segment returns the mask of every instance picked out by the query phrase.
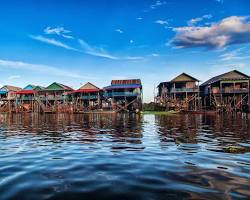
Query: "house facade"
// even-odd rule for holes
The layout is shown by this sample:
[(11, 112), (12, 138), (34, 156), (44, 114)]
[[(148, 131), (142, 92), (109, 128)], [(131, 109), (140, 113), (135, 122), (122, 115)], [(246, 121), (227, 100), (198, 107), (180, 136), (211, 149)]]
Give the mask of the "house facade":
[(11, 100), (15, 99), (16, 94), (15, 93), (23, 89), (15, 86), (6, 85), (4, 86), (0, 89), (0, 100)]
[(21, 90), (15, 92), (15, 112), (36, 112), (37, 110), (37, 100), (39, 93), (39, 91), (43, 89), (43, 87), (30, 84), (29, 84)]
[(140, 79), (131, 79), (127, 80), (113, 80), (111, 81), (111, 85), (103, 88), (103, 96), (105, 100), (102, 104), (103, 109), (111, 109), (117, 112), (126, 111), (130, 111), (137, 112), (141, 110), (142, 110), (142, 101), (143, 95), (142, 84)]
[(5, 85), (0, 90), (0, 112), (9, 112), (13, 110), (14, 110), (15, 106), (16, 92), (17, 92), (23, 89), (15, 86)]
[(162, 106), (166, 108), (166, 110), (198, 110), (199, 108), (199, 102), (200, 98), (199, 91), (199, 80), (185, 73), (182, 73), (168, 82), (161, 82), (158, 86), (158, 93), (156, 97), (156, 102)]
[(74, 90), (70, 87), (60, 83), (55, 82), (44, 88), (40, 90), (39, 89), (38, 96), (39, 98), (37, 100), (38, 103), (43, 112), (51, 113), (62, 112), (68, 112), (72, 109), (70, 96), (69, 94)]
[(74, 112), (80, 112), (97, 110), (101, 109), (102, 99), (103, 101), (102, 91), (100, 88), (89, 82), (88, 82), (82, 86), (77, 90), (76, 90), (71, 93), (72, 97), (72, 100), (74, 104)]
[(229, 112), (239, 110), (243, 111), (245, 110), (249, 110), (249, 93), (250, 77), (247, 75), (237, 70), (234, 70), (214, 77), (201, 84), (200, 89), (203, 98), (202, 103), (204, 108), (214, 110), (227, 111)]

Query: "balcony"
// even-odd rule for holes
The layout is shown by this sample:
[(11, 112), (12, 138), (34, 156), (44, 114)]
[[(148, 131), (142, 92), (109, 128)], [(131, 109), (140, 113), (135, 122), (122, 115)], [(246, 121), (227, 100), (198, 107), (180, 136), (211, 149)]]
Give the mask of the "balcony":
[(83, 100), (87, 100), (98, 99), (98, 96), (96, 95), (83, 95), (85, 96), (80, 96), (80, 99)]
[(68, 97), (66, 96), (39, 96), (38, 98), (42, 101), (47, 101), (45, 100), (49, 101), (53, 101), (57, 100), (58, 101), (62, 101), (68, 99)]
[(222, 91), (222, 93), (227, 93), (232, 94), (237, 93), (235, 94), (240, 93), (248, 93), (249, 91), (249, 89), (247, 88), (223, 88)]
[(136, 92), (113, 92), (111, 93), (106, 93), (105, 92), (104, 97), (108, 98), (115, 97), (124, 97), (122, 96), (127, 97), (132, 97), (130, 96), (135, 97), (140, 95), (140, 93)]
[(199, 91), (198, 87), (194, 87), (196, 88), (172, 88), (170, 92), (171, 93), (177, 93), (192, 92), (199, 92)]
[(33, 96), (23, 96), (17, 99), (25, 101), (30, 101), (34, 99)]

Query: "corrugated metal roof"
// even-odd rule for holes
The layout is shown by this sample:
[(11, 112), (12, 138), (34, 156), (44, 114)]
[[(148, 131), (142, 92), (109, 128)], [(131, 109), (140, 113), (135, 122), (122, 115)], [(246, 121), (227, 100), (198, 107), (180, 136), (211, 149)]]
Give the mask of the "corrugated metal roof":
[(13, 92), (18, 91), (22, 90), (22, 88), (14, 86), (8, 85), (4, 85), (0, 90), (3, 91), (1, 90), (11, 91), (15, 91)]
[(164, 85), (164, 86), (168, 87), (166, 86), (170, 86), (171, 83), (169, 82), (162, 82), (156, 87), (158, 88)]
[(140, 84), (141, 86), (141, 80), (139, 79), (129, 79), (125, 80), (113, 80), (111, 81), (111, 85), (126, 85), (131, 84), (129, 85), (134, 84)]
[(15, 92), (15, 94), (35, 94), (38, 92), (35, 90), (23, 90)]
[(99, 88), (93, 84), (89, 82), (87, 82), (87, 83), (80, 87), (79, 90), (97, 90), (97, 91), (101, 88)]
[(247, 75), (237, 70), (232, 70), (234, 71), (227, 72), (223, 74), (216, 76), (212, 78), (200, 85), (200, 86), (204, 86), (209, 85), (216, 82), (224, 80), (250, 80), (250, 77)]
[(28, 85), (21, 90), (42, 90), (46, 88), (41, 86), (35, 85), (30, 84)]
[(44, 90), (46, 88), (42, 86), (35, 86), (34, 90), (40, 91), (38, 90)]
[(170, 81), (171, 82), (186, 82), (195, 81), (199, 81), (199, 80), (185, 73), (183, 73), (179, 75)]
[(63, 86), (64, 90), (72, 90), (74, 89), (70, 87), (63, 84), (59, 83), (61, 86), (62, 88)]
[(117, 85), (112, 85), (105, 87), (104, 86), (104, 90), (120, 89), (130, 89), (131, 88), (132, 89), (139, 88), (143, 87), (139, 84), (129, 84), (131, 85), (123, 84), (119, 84)]
[(66, 91), (70, 91), (74, 90), (70, 87), (60, 83), (55, 82), (51, 84), (43, 90), (48, 91), (59, 91), (57, 90)]
[(24, 90), (32, 90), (37, 86), (31, 84), (27, 85), (27, 86), (22, 89)]
[(0, 89), (0, 94), (7, 94), (9, 92), (1, 90)]
[(80, 90), (76, 90), (71, 93), (85, 93), (98, 92), (101, 90), (99, 89), (78, 89)]

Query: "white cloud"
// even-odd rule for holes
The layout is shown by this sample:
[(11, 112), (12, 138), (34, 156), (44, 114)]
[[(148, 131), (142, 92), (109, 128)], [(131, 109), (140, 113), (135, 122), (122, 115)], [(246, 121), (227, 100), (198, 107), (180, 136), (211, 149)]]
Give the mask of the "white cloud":
[(47, 27), (44, 29), (44, 33), (47, 34), (55, 34), (63, 37), (69, 39), (73, 39), (74, 37), (70, 35), (67, 34), (72, 32), (63, 28), (65, 27), (57, 27), (55, 28)]
[(56, 46), (61, 47), (66, 49), (75, 51), (79, 52), (84, 53), (95, 56), (102, 57), (110, 59), (117, 60), (118, 58), (114, 56), (113, 56), (105, 51), (104, 49), (90, 46), (88, 43), (81, 39), (78, 39), (79, 44), (80, 44), (83, 49), (84, 50), (80, 50), (72, 47), (60, 41), (54, 39), (48, 38), (41, 36), (33, 36), (31, 35), (30, 37), (35, 40), (36, 40)]
[(159, 55), (160, 54), (153, 53), (152, 56), (154, 57), (158, 57)]
[[(46, 43), (52, 45), (60, 47), (68, 50), (72, 50), (78, 52), (83, 53), (94, 56), (101, 57), (114, 60), (123, 60), (121, 59), (130, 60), (136, 60), (136, 59), (138, 60), (142, 58), (143, 57), (118, 57), (111, 54), (106, 51), (102, 48), (96, 47), (94, 47), (90, 45), (85, 41), (82, 39), (78, 39), (79, 44), (80, 44), (82, 49), (77, 49), (67, 45), (60, 41), (54, 39), (48, 38), (41, 36), (33, 36), (31, 35), (30, 37), (35, 40)], [(132, 40), (129, 42), (133, 42)]]
[(223, 0), (214, 0), (219, 3), (223, 3), (225, 1)]
[(165, 20), (156, 20), (155, 23), (162, 25), (167, 25), (169, 23)]
[[(39, 36), (30, 35), (29, 37), (35, 40), (45, 43), (55, 46), (63, 48), (69, 50), (75, 51), (81, 53), (83, 53), (94, 56), (101, 57), (114, 60), (140, 60), (144, 58), (142, 57), (136, 57), (131, 56), (125, 57), (121, 57), (115, 56), (109, 53), (104, 49), (99, 47), (95, 47), (90, 45), (85, 41), (83, 39), (79, 39), (77, 40), (81, 47), (81, 49), (75, 48), (64, 43), (58, 40), (52, 39), (54, 38), (48, 38), (43, 36), (37, 35)], [(133, 40), (130, 40), (130, 43), (133, 43)], [(119, 28), (120, 32), (122, 31)], [(48, 30), (50, 30), (49, 28)]]
[(243, 49), (241, 48), (231, 51), (225, 53), (219, 56), (221, 59), (219, 60), (224, 61), (240, 60), (241, 60), (250, 58), (250, 55), (243, 55), (241, 51)]
[(203, 15), (202, 18), (205, 19), (211, 19), (213, 16), (210, 14), (205, 14), (207, 15)]
[(201, 17), (194, 18), (188, 21), (188, 25), (191, 26), (193, 26), (199, 22), (203, 21), (205, 19), (211, 19), (213, 16), (211, 14), (208, 14), (204, 15)]
[(69, 71), (63, 70), (63, 69), (51, 66), (39, 64), (28, 63), (20, 61), (16, 61), (6, 60), (0, 59), (0, 68), (5, 68), (19, 70), (32, 71), (49, 75), (58, 76), (68, 77), (73, 78), (83, 78), (88, 79), (91, 77), (87, 76), (83, 76), (76, 73), (73, 73)]
[(116, 29), (115, 31), (119, 33), (123, 33), (124, 32), (120, 29)]
[(130, 42), (131, 44), (135, 42), (131, 39), (129, 42)]
[(164, 26), (165, 29), (173, 29), (175, 27), (169, 26)]
[(52, 45), (66, 49), (76, 51), (80, 51), (60, 41), (56, 40), (52, 38), (49, 38), (42, 36), (39, 35), (37, 36), (30, 35), (30, 39), (31, 38), (38, 41), (46, 43)]
[(151, 9), (155, 9), (164, 5), (168, 3), (165, 1), (163, 1), (157, 0), (155, 3), (150, 6)]
[(12, 75), (8, 77), (9, 80), (18, 79), (22, 76), (19, 75)]
[(138, 17), (135, 19), (139, 20), (143, 20), (143, 18), (142, 17)]
[(189, 26), (176, 28), (172, 29), (176, 32), (176, 35), (172, 41), (172, 44), (179, 48), (201, 47), (205, 47), (209, 49), (219, 48), (223, 48), (229, 45), (235, 44), (248, 43), (250, 42), (250, 23), (247, 18), (249, 17), (231, 16), (209, 26), (201, 26), (197, 27)]
[(108, 53), (104, 50), (105, 49), (90, 46), (87, 42), (81, 39), (78, 40), (80, 44), (84, 51), (84, 53), (95, 56), (107, 58), (115, 60), (118, 60), (119, 58)]
[(61, 35), (65, 38), (70, 39), (74, 39), (74, 37), (69, 35), (63, 35), (65, 34)]
[(109, 53), (103, 49), (102, 48), (94, 47), (90, 45), (85, 41), (81, 39), (78, 40), (83, 49), (84, 53), (94, 56), (106, 58), (114, 60), (140, 60), (144, 59), (144, 57), (134, 56), (129, 56), (123, 57), (115, 56)]
[(239, 63), (237, 62), (233, 63), (235, 62), (231, 63), (221, 64), (216, 64), (211, 66), (213, 69), (214, 76), (218, 75), (219, 74), (224, 73), (230, 70), (240, 69), (246, 67), (247, 65), (246, 63), (240, 62)]
[(235, 68), (243, 68), (247, 66), (247, 64), (245, 63), (234, 63), (236, 64), (231, 64), (231, 66), (233, 66)]
[(126, 60), (143, 60), (144, 58), (145, 57), (137, 56), (126, 56), (128, 57), (121, 58), (119, 59)]

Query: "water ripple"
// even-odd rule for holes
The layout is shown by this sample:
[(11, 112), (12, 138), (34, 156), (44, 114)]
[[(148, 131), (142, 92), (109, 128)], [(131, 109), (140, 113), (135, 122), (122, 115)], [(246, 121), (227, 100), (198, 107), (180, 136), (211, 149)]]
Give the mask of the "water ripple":
[(235, 118), (227, 116), (217, 116), (187, 115), (165, 116), (146, 115), (142, 116), (121, 114), (117, 115), (42, 115), (30, 114), (20, 115), (0, 115), (0, 199), (129, 199), (240, 199), (250, 199), (250, 153), (225, 153), (224, 148), (231, 145), (245, 147), (250, 147), (250, 120), (239, 116)]

